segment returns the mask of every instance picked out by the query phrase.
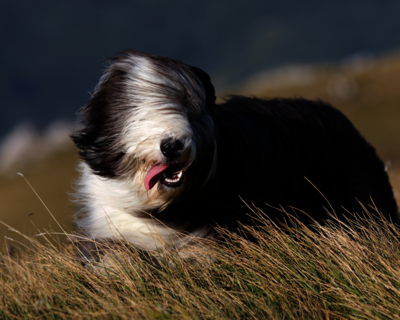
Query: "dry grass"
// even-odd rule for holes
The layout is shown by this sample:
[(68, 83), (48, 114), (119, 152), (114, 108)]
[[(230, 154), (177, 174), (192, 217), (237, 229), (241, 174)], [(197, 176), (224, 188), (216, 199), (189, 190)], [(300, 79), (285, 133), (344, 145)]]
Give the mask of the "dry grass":
[(74, 257), (75, 250), (65, 245), (52, 246), (50, 242), (46, 246), (26, 236), (25, 250), (19, 249), (12, 258), (6, 254), (0, 255), (0, 319), (38, 318), (69, 319), (130, 319), (134, 318), (153, 319), (247, 319), (395, 319), (400, 318), (400, 249), (397, 239), (400, 233), (387, 222), (376, 224), (364, 219), (356, 219), (346, 227), (338, 223), (332, 223), (325, 227), (316, 227), (314, 232), (300, 224), (295, 228), (287, 229), (273, 225), (270, 221), (265, 220), (262, 230), (246, 230), (255, 236), (258, 243), (249, 242), (238, 235), (220, 230), (231, 244), (224, 246), (217, 246), (212, 250), (204, 248), (195, 260), (182, 259), (168, 251), (158, 252), (159, 265), (146, 262), (139, 253), (131, 248), (115, 248), (114, 267), (101, 267), (94, 271), (90, 268), (82, 266)]

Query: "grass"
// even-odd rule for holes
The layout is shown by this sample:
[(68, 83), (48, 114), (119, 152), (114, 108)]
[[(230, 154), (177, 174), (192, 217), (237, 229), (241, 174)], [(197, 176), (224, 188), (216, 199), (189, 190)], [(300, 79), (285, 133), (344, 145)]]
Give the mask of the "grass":
[(156, 254), (159, 264), (150, 263), (131, 247), (113, 247), (112, 262), (92, 268), (83, 266), (76, 258), (76, 250), (73, 245), (42, 243), (26, 236), (24, 242), (25, 250), (19, 249), (11, 256), (3, 253), (0, 257), (0, 318), (5, 319), (48, 319), (252, 319), (400, 319), (400, 247), (397, 240), (400, 233), (387, 222), (373, 223), (366, 218), (354, 218), (347, 227), (335, 221), (324, 227), (316, 226), (313, 231), (297, 221), (296, 227), (290, 229), (276, 225), (264, 218), (262, 230), (246, 229), (258, 240), (255, 244), (235, 234), (220, 230), (229, 244), (200, 247), (193, 259), (182, 259), (171, 251), (164, 250)]

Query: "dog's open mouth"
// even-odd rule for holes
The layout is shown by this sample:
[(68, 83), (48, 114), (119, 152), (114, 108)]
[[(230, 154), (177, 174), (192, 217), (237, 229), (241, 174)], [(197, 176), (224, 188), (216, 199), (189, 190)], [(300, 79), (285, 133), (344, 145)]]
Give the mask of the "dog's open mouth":
[(166, 186), (174, 188), (180, 186), (183, 181), (183, 171), (179, 169), (177, 165), (157, 164), (153, 164), (151, 168), (146, 175), (144, 183), (146, 190), (150, 190), (159, 181)]

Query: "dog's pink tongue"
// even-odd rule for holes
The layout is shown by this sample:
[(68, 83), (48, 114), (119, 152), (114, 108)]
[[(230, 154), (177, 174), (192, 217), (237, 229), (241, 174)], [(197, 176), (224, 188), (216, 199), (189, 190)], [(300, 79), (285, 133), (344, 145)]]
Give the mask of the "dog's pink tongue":
[(144, 182), (146, 190), (148, 191), (149, 190), (155, 185), (160, 178), (161, 175), (163, 171), (167, 169), (170, 166), (163, 164), (156, 164), (158, 165), (153, 165), (147, 174), (145, 178), (145, 182)]

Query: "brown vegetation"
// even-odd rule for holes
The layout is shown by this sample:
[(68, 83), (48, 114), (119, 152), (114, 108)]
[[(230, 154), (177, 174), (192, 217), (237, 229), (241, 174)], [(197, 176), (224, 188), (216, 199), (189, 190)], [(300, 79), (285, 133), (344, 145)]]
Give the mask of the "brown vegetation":
[(237, 235), (221, 231), (231, 244), (223, 246), (217, 246), (212, 250), (205, 247), (198, 252), (195, 259), (182, 259), (169, 250), (154, 253), (160, 264), (147, 263), (134, 248), (113, 248), (113, 264), (104, 265), (100, 262), (94, 268), (81, 265), (74, 257), (74, 248), (68, 248), (64, 245), (39, 244), (36, 240), (25, 237), (26, 251), (19, 250), (12, 256), (5, 254), (0, 255), (0, 318), (5, 319), (33, 318), (74, 319), (137, 319), (306, 319), (400, 319), (400, 248), (397, 241), (400, 233), (385, 221), (378, 225), (370, 223), (368, 219), (358, 218), (349, 223), (349, 228), (335, 221), (325, 227), (315, 226), (313, 231), (300, 224), (297, 228), (288, 230), (283, 226), (277, 226), (266, 220), (263, 230), (249, 230), (259, 243), (249, 242)]

